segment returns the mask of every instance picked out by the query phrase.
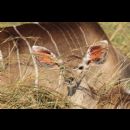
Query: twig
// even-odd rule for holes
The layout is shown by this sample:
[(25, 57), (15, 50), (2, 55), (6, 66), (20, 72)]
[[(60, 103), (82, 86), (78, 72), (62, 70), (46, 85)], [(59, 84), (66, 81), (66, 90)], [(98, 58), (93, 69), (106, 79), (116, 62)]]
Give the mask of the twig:
[(2, 51), (0, 49), (0, 63), (3, 71), (5, 68), (5, 66), (3, 58)]
[(34, 56), (32, 52), (31, 46), (30, 45), (27, 39), (17, 30), (16, 26), (13, 26), (15, 30), (21, 38), (25, 41), (27, 45), (32, 58), (35, 70), (35, 87), (38, 88), (39, 84), (39, 77), (38, 68), (35, 57)]
[(18, 49), (17, 45), (15, 41), (13, 41), (14, 44), (17, 49), (16, 48), (17, 51), (16, 52), (18, 65), (20, 77), (20, 81), (22, 78), (22, 73), (21, 69), (20, 60), (19, 47)]

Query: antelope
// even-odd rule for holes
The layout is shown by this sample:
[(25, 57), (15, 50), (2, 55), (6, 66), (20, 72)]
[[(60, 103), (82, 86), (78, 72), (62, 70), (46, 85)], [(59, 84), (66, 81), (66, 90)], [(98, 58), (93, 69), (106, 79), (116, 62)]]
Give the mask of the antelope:
[[(95, 108), (98, 102), (97, 98), (94, 93), (99, 90), (106, 89), (108, 84), (112, 81), (112, 84), (117, 84), (124, 81), (129, 81), (130, 73), (130, 60), (113, 47), (107, 36), (103, 30), (98, 23), (92, 22), (44, 22), (40, 23), (34, 23), (26, 24), (15, 27), (8, 27), (1, 29), (0, 36), (0, 49), (3, 61), (4, 63), (5, 60), (10, 61), (10, 65), (5, 64), (5, 70), (10, 70), (10, 76), (8, 79), (14, 78), (11, 80), (15, 81), (16, 78), (23, 77), (26, 79), (24, 75), (35, 75), (33, 66), (31, 61), (30, 54), (34, 56), (37, 63), (39, 67), (39, 73), (42, 73), (39, 77), (39, 81), (40, 83), (61, 93), (64, 95), (68, 95), (73, 102), (82, 106), (86, 108)], [(14, 59), (18, 59), (19, 56), (19, 62), (13, 63)], [(25, 72), (26, 64), (29, 69)], [(26, 60), (24, 60), (25, 53), (27, 56)], [(22, 76), (14, 76), (17, 73)], [(28, 42), (31, 49), (30, 51), (27, 42)], [(127, 91), (127, 88), (124, 90)]]

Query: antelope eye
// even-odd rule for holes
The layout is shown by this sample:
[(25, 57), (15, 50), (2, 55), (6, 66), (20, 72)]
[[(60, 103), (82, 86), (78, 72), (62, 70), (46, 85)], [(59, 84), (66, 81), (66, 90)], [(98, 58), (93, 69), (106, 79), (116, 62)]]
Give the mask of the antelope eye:
[(74, 78), (72, 77), (69, 78), (70, 81), (74, 81)]
[(77, 69), (82, 70), (85, 68), (82, 66), (81, 66)]
[(70, 78), (65, 79), (65, 82), (71, 84), (74, 80), (74, 78), (72, 77), (68, 77)]

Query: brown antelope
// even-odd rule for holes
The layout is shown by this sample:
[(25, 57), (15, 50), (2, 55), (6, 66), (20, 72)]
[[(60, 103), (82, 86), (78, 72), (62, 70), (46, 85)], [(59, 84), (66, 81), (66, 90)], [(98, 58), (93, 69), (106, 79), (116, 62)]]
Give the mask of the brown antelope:
[[(68, 94), (73, 102), (83, 106), (86, 108), (96, 108), (98, 100), (94, 93), (100, 90), (109, 88), (112, 85), (124, 82), (125, 81), (129, 81), (130, 74), (130, 70), (129, 59), (124, 56), (116, 49), (112, 46), (108, 38), (98, 23), (92, 22), (45, 22), (41, 23), (35, 23), (25, 24), (20, 26), (14, 27), (9, 27), (1, 29), (0, 36), (0, 46), (1, 54), (3, 58), (4, 64), (6, 60), (10, 62), (10, 68), (5, 63), (5, 69), (10, 71), (10, 76), (8, 79), (14, 78), (11, 80), (15, 81), (15, 79), (21, 77), (26, 79), (25, 76), (33, 73), (35, 75), (33, 66), (32, 66), (29, 54), (33, 55), (40, 67), (39, 70), (40, 75), (39, 76), (39, 83), (53, 89), (58, 91), (66, 95), (68, 89)], [(24, 59), (25, 54), (27, 54), (26, 60)], [(31, 49), (30, 51), (27, 42), (28, 42)], [(29, 65), (29, 68), (26, 72), (25, 70)], [(17, 59), (17, 61), (13, 59)], [(7, 78), (6, 81), (7, 84)], [(2, 85), (2, 79), (1, 82)]]

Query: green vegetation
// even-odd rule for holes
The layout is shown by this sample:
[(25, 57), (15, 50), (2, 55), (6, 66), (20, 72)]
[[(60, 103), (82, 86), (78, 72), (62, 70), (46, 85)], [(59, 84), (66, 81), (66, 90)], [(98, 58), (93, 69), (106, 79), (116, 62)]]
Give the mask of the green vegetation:
[(123, 53), (129, 56), (130, 56), (130, 50), (129, 52), (130, 48), (129, 44), (130, 40), (130, 34), (129, 36), (130, 32), (130, 22), (100, 22), (101, 26), (104, 28), (104, 32), (105, 31), (112, 42), (112, 44), (113, 44), (122, 51), (123, 51)]
[(25, 23), (29, 23), (27, 22), (0, 22), (0, 27), (6, 27), (16, 25), (20, 25)]

